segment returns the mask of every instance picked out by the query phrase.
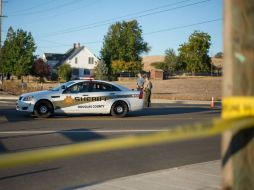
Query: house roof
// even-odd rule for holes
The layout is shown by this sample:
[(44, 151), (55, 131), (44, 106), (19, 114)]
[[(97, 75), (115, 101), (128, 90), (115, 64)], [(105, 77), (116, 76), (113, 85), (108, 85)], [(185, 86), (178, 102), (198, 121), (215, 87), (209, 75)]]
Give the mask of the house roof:
[[(57, 67), (61, 65), (69, 59), (72, 59), (73, 58), (86, 47), (84, 46), (80, 46), (79, 42), (78, 44), (73, 44), (75, 45), (63, 54), (49, 53), (44, 53), (45, 56), (48, 61), (54, 61), (52, 60), (59, 61), (54, 67)], [(86, 49), (98, 59), (90, 50), (86, 48)]]
[(84, 49), (84, 46), (82, 46), (80, 47), (72, 48), (68, 50), (65, 54), (65, 60), (70, 59), (71, 59), (77, 55), (78, 53)]
[(77, 55), (80, 51), (84, 49), (84, 46), (80, 46), (82, 47), (74, 47), (70, 49), (64, 54), (63, 55), (62, 59), (58, 61), (60, 62), (56, 64), (55, 67), (57, 67), (63, 64), (66, 60), (71, 59)]
[(63, 59), (64, 58), (64, 54), (50, 53), (46, 53), (44, 54), (46, 59), (48, 60), (46, 61), (59, 61)]

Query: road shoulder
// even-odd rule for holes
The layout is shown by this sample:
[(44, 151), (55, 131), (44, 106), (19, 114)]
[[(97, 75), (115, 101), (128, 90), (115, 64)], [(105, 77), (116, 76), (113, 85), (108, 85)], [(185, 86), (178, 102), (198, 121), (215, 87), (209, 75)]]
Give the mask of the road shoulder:
[(151, 190), (157, 189), (160, 190), (197, 190), (201, 189), (208, 190), (219, 190), (221, 186), (220, 160), (206, 162), (188, 165), (152, 172), (131, 176), (121, 178), (112, 180), (102, 183), (86, 187), (78, 188), (78, 190), (124, 190), (128, 189), (133, 190), (144, 190), (142, 189)]

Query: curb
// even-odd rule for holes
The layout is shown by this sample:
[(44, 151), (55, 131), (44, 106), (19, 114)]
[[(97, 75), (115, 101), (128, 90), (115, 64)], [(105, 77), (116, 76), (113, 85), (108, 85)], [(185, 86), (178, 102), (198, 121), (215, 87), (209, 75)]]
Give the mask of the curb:
[[(195, 104), (206, 105), (210, 105), (211, 101), (197, 100), (176, 100), (160, 99), (153, 99), (152, 98), (151, 103), (156, 104)], [(0, 95), (0, 100), (18, 100), (19, 98), (19, 96), (14, 96), (12, 95), (8, 96), (4, 95)], [(220, 105), (221, 103), (221, 101), (215, 101), (215, 104)]]
[[(210, 101), (194, 100), (176, 100), (160, 99), (153, 99), (152, 98), (151, 103), (160, 104), (191, 104), (206, 105), (210, 105), (211, 102)], [(0, 100), (18, 100), (19, 96), (11, 96), (13, 95), (8, 96), (4, 95), (0, 95)], [(215, 101), (215, 103), (220, 105), (221, 103), (221, 101)]]
[[(196, 100), (176, 100), (160, 99), (153, 99), (152, 98), (151, 103), (155, 103), (160, 104), (160, 103), (167, 104), (165, 103), (172, 104), (193, 104), (206, 105), (210, 105), (211, 102), (210, 101)], [(215, 101), (215, 104), (221, 104), (221, 101)]]
[(19, 98), (19, 96), (10, 96), (12, 95), (8, 96), (3, 95), (5, 96), (0, 95), (0, 100), (18, 100)]

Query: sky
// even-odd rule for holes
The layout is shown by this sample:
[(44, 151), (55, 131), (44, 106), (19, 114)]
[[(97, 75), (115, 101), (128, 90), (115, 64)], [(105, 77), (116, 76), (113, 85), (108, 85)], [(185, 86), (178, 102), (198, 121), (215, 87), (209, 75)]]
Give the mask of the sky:
[(150, 52), (143, 55), (164, 55), (166, 49), (172, 48), (177, 52), (179, 45), (188, 41), (188, 38), (195, 30), (208, 33), (211, 37), (211, 41), (210, 56), (222, 51), (223, 41), (222, 31), (223, 27), (223, 5), (222, 0), (9, 0), (3, 3), (2, 11), (4, 16), (2, 23), (2, 41), (4, 41), (9, 27), (13, 27), (14, 30), (21, 29), (32, 33), (37, 47), (35, 54), (40, 56), (44, 53), (65, 53), (68, 49), (72, 48), (74, 43), (79, 43), (89, 48), (93, 53), (99, 57), (103, 43), (103, 39), (111, 25), (118, 21), (128, 21), (136, 19), (141, 27), (143, 32), (143, 38), (148, 43), (151, 48)]

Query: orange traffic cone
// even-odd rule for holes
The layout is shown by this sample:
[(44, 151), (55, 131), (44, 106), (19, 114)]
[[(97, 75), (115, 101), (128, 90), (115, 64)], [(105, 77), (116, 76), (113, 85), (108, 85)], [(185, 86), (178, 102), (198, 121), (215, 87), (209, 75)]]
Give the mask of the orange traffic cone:
[(211, 102), (210, 107), (213, 108), (215, 107), (214, 97), (213, 96)]

